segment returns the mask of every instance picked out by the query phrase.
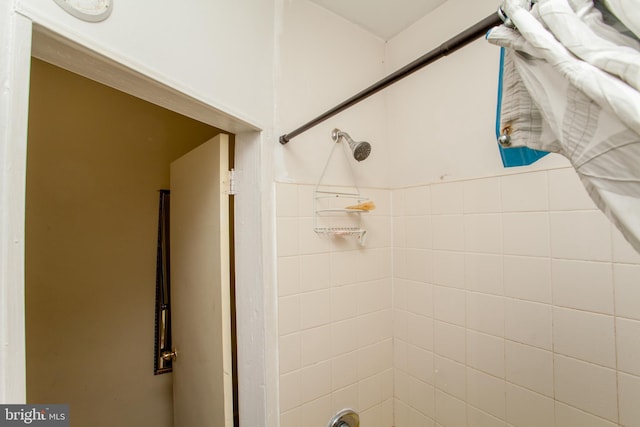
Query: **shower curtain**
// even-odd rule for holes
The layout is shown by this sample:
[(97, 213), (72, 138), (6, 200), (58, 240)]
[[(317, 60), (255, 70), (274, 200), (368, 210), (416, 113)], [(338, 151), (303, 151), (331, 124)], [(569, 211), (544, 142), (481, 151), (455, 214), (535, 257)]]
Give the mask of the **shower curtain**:
[(510, 147), (528, 147), (533, 149), (560, 153), (569, 159), (594, 202), (618, 228), (635, 249), (640, 253), (640, 0), (505, 0), (501, 8), (507, 18), (504, 25), (492, 29), (487, 36), (489, 42), (505, 48), (500, 126), (502, 134), (508, 136)]

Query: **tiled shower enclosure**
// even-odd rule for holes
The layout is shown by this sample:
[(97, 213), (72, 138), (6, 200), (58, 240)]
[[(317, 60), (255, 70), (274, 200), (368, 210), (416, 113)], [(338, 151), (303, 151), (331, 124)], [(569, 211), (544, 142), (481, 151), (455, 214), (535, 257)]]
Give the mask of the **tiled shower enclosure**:
[(303, 419), (307, 426), (324, 427), (335, 412), (347, 406), (359, 411), (362, 427), (467, 426), (583, 427), (640, 426), (640, 269), (640, 258), (591, 202), (572, 169), (564, 168), (391, 189), (361, 189), (378, 207), (361, 219), (369, 237), (364, 248), (350, 237), (331, 239), (313, 233), (313, 185), (276, 184), (278, 261), (280, 406), (281, 427), (294, 427)]

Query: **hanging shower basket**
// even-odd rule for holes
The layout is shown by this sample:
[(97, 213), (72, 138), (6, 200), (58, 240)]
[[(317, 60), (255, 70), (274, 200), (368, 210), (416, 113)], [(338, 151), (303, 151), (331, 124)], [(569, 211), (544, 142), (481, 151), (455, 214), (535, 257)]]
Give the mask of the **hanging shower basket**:
[(321, 184), (323, 180), (336, 148), (341, 141), (341, 132), (335, 128), (331, 135), (335, 143), (331, 151), (315, 189), (314, 200), (314, 232), (332, 237), (355, 236), (360, 245), (364, 246), (365, 242), (366, 231), (361, 225), (361, 214), (369, 212), (375, 207), (374, 203), (366, 197), (361, 195), (346, 149), (343, 150), (349, 169), (352, 182), (351, 186), (337, 188)]

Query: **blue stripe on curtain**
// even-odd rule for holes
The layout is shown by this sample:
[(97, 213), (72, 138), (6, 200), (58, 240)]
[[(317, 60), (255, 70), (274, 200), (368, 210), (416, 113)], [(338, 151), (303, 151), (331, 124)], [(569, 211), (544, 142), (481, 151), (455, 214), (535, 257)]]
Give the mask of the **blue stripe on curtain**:
[[(503, 165), (505, 168), (529, 165), (550, 153), (544, 151), (535, 150), (527, 147), (520, 147), (506, 148), (497, 143), (499, 150)], [(496, 140), (501, 136), (500, 122), (501, 123), (502, 96), (503, 88), (503, 75), (505, 48), (502, 46), (500, 54), (500, 62), (499, 77), (496, 122)]]

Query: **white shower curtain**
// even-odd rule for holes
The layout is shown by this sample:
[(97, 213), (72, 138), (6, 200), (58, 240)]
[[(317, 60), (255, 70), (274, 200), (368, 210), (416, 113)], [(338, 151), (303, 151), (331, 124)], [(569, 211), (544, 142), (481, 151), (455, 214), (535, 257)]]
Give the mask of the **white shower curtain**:
[(506, 48), (503, 72), (501, 130), (510, 135), (511, 147), (526, 146), (533, 149), (560, 153), (570, 160), (595, 204), (609, 217), (635, 249), (640, 251), (640, 0), (542, 0), (535, 2), (524, 0), (505, 0), (502, 7), (514, 28), (504, 25), (492, 29), (487, 37), (490, 42)]

